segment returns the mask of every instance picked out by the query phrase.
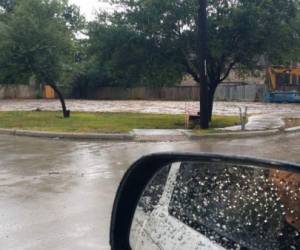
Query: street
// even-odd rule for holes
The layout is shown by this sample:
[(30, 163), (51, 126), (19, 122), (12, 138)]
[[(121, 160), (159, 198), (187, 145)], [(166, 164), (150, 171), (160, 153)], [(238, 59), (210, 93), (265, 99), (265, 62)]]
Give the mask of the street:
[[(66, 100), (67, 107), (73, 112), (77, 111), (82, 112), (135, 112), (148, 113), (171, 114), (183, 114), (187, 111), (193, 113), (197, 113), (199, 110), (199, 102), (153, 101), (116, 101), (84, 100)], [(292, 114), (295, 116), (295, 114), (300, 115), (300, 104), (278, 104), (270, 103), (238, 102), (215, 102), (214, 107), (214, 114), (219, 115), (239, 115), (239, 107), (243, 108), (248, 107), (248, 113), (253, 115), (256, 114), (269, 114), (274, 113), (288, 116)], [(32, 111), (36, 110), (47, 111), (57, 111), (62, 109), (58, 100), (0, 100), (0, 111)]]
[(8, 136), (0, 136), (0, 217), (1, 221), (0, 230), (0, 249), (41, 249), (45, 250), (60, 249), (109, 249), (109, 229), (110, 215), (115, 192), (119, 182), (122, 176), (131, 163), (143, 155), (155, 152), (171, 151), (190, 152), (209, 152), (270, 158), (300, 162), (300, 134), (290, 134), (273, 137), (229, 140), (205, 140), (197, 142), (179, 142), (145, 143), (73, 141), (38, 139)]

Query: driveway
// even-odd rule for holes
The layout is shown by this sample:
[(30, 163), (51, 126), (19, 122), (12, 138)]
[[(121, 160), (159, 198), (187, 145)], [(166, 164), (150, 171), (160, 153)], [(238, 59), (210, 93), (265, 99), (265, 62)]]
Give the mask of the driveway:
[(15, 249), (46, 250), (59, 249), (109, 249), (108, 241), (110, 214), (115, 192), (122, 176), (130, 164), (141, 156), (153, 152), (172, 151), (207, 152), (248, 155), (273, 158), (300, 162), (300, 134), (293, 134), (274, 137), (230, 140), (205, 140), (197, 142), (158, 143), (92, 142), (65, 141), (27, 138), (8, 136), (0, 136), (0, 249)]

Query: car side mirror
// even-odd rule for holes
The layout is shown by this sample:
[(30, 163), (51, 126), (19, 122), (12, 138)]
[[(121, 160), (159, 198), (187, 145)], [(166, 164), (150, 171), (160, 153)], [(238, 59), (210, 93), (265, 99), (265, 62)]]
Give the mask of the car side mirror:
[(169, 154), (157, 154), (144, 157), (131, 166), (125, 175), (119, 187), (114, 204), (111, 221), (110, 242), (113, 250), (135, 249), (139, 250), (162, 249), (293, 249), (300, 249), (300, 165), (290, 163), (239, 157), (232, 157), (219, 155)]

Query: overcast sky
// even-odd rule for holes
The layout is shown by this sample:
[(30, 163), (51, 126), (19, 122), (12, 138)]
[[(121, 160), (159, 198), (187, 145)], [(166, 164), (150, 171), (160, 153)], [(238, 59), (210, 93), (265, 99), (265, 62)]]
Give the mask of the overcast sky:
[(81, 10), (81, 13), (86, 16), (87, 20), (91, 20), (94, 18), (96, 10), (99, 10), (99, 8), (109, 8), (109, 5), (106, 3), (101, 3), (101, 1), (97, 0), (69, 0), (70, 3), (73, 3), (79, 6)]

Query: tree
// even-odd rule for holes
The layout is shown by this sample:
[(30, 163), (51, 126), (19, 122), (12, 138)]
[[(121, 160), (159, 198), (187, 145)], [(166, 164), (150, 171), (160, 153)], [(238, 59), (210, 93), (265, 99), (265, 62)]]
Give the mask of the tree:
[(14, 5), (9, 5), (9, 1), (4, 1), (7, 6), (14, 6), (5, 13), (5, 17), (0, 20), (0, 82), (5, 83), (13, 83), (28, 82), (29, 78), (34, 77), (38, 82), (51, 85), (57, 94), (61, 102), (63, 109), (64, 117), (68, 117), (70, 112), (66, 110), (64, 99), (57, 85), (65, 72), (70, 71), (74, 58), (74, 46), (75, 34), (81, 27), (83, 20), (79, 14), (78, 8), (68, 5), (68, 1), (60, 0), (16, 0)]
[(198, 44), (197, 55), (199, 62), (198, 61), (199, 67), (199, 77), (201, 85), (200, 86), (200, 125), (202, 129), (209, 129), (209, 112), (208, 93), (207, 70), (206, 66), (207, 60), (207, 4), (207, 0), (198, 0), (198, 10), (196, 23), (197, 29), (197, 34)]
[(145, 86), (153, 86), (170, 85), (177, 81), (182, 77), (182, 73), (181, 65), (172, 63), (178, 60), (177, 56), (168, 46), (162, 47), (157, 47), (153, 41), (148, 39), (142, 34), (140, 34), (123, 25), (117, 26), (110, 25), (104, 22), (93, 22), (89, 24), (88, 33), (89, 39), (87, 42), (87, 59), (88, 57), (87, 75), (89, 82), (98, 85), (136, 86), (140, 85)]
[[(211, 120), (213, 105), (214, 95), (217, 88), (228, 76), (233, 68), (249, 71), (255, 69), (259, 60), (263, 58), (271, 64), (280, 64), (292, 59), (292, 55), (298, 58), (299, 42), (299, 29), (298, 20), (299, 0), (207, 0), (207, 9), (208, 41), (206, 56), (207, 84), (208, 92), (203, 94), (207, 99), (207, 106), (204, 110), (209, 114), (206, 119)], [(110, 3), (116, 6), (116, 11), (112, 13), (99, 13), (98, 25), (107, 29), (125, 30), (151, 44), (151, 50), (146, 46), (142, 46), (147, 55), (153, 55), (152, 48), (163, 54), (167, 51), (167, 56), (172, 56), (171, 65), (179, 71), (175, 76), (179, 76), (188, 73), (202, 86), (200, 70), (198, 48), (199, 40), (197, 29), (201, 23), (197, 21), (199, 0), (184, 1), (180, 0), (110, 0)], [(127, 38), (127, 40), (115, 46), (111, 53), (107, 56), (107, 60), (111, 60), (117, 51), (122, 55), (121, 49), (130, 44), (134, 47), (135, 41)], [(159, 67), (145, 69), (151, 75), (159, 74), (160, 70), (166, 68), (165, 61), (169, 62), (168, 57), (164, 57), (164, 59), (158, 63)], [(139, 55), (135, 55), (136, 59), (123, 66), (123, 70), (137, 65)]]

